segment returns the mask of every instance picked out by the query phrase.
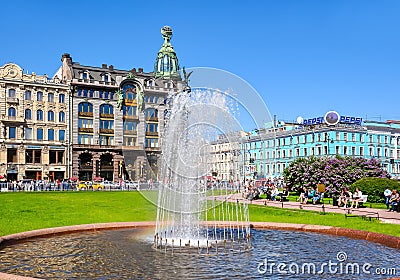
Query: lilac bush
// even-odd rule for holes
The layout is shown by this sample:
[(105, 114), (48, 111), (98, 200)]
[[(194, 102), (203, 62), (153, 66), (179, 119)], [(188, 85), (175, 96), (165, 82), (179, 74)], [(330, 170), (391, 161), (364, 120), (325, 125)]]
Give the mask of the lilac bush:
[(283, 173), (284, 178), (287, 185), (290, 189), (297, 191), (302, 187), (313, 187), (318, 185), (316, 184), (325, 184), (327, 194), (332, 196), (338, 194), (343, 187), (348, 187), (361, 178), (371, 177), (384, 178), (390, 178), (390, 175), (384, 170), (382, 168), (381, 162), (373, 158), (369, 159), (358, 157), (318, 157), (310, 157), (297, 159), (289, 164), (285, 169)]

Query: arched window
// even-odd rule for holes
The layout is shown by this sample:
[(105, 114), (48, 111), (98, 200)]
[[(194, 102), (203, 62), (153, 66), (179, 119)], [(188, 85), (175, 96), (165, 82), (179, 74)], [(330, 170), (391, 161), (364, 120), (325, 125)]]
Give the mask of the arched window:
[(59, 103), (65, 103), (65, 95), (63, 94), (59, 94)]
[(48, 102), (54, 102), (54, 93), (48, 93)]
[(126, 84), (123, 86), (123, 90), (125, 98), (126, 99), (129, 101), (132, 101), (137, 99), (137, 87), (135, 85), (131, 84)]
[(100, 106), (100, 114), (114, 114), (113, 111), (113, 106), (108, 104), (104, 104)]
[(16, 90), (14, 89), (9, 89), (8, 93), (8, 97), (11, 98), (16, 98)]
[(39, 92), (41, 91), (37, 92), (37, 101), (43, 101), (43, 92)]
[(52, 111), (48, 111), (48, 121), (54, 121), (54, 112)]
[(59, 122), (63, 122), (64, 124), (65, 120), (65, 113), (62, 111), (60, 111), (59, 114)]
[(43, 121), (43, 111), (41, 110), (37, 110), (37, 120), (39, 121)]
[(32, 119), (32, 113), (31, 109), (26, 109), (25, 112), (25, 119), (29, 120)]
[(8, 110), (8, 116), (15, 117), (16, 117), (16, 109), (12, 107), (11, 106)]
[(83, 102), (78, 105), (78, 109), (79, 113), (83, 112), (88, 113), (92, 113), (93, 111), (93, 105), (91, 103), (87, 102)]
[(25, 91), (25, 100), (31, 100), (31, 91)]

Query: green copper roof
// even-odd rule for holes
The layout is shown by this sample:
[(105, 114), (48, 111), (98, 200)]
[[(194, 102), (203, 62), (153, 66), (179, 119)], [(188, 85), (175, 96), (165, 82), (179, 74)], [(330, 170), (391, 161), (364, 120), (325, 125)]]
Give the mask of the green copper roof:
[(180, 78), (178, 59), (175, 52), (173, 47), (170, 42), (172, 35), (172, 30), (169, 26), (165, 26), (161, 29), (161, 33), (164, 39), (164, 42), (159, 51), (157, 57), (154, 69), (155, 76), (156, 78), (160, 77), (168, 79), (173, 78)]

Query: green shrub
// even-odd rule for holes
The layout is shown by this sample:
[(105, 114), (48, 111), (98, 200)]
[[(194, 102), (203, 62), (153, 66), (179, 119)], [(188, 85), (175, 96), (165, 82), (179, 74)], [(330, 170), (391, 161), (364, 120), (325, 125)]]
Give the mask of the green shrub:
[(357, 186), (359, 188), (363, 195), (368, 195), (368, 202), (375, 202), (384, 203), (385, 199), (383, 194), (385, 189), (388, 188), (391, 190), (395, 189), (400, 190), (400, 183), (396, 180), (389, 179), (385, 178), (363, 178), (351, 184), (350, 190), (353, 194)]

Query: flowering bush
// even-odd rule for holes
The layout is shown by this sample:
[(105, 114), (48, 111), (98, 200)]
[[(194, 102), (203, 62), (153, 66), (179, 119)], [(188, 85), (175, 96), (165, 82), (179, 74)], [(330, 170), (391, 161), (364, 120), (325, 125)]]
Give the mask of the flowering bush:
[(283, 173), (284, 178), (287, 185), (290, 189), (297, 191), (302, 187), (313, 187), (318, 185), (316, 184), (325, 184), (326, 188), (326, 194), (331, 195), (338, 194), (343, 187), (348, 187), (358, 180), (366, 177), (389, 178), (390, 176), (387, 172), (383, 170), (379, 161), (373, 158), (371, 159), (348, 157), (321, 157), (317, 158), (312, 156), (307, 158), (299, 158), (290, 163), (288, 167), (286, 167)]

